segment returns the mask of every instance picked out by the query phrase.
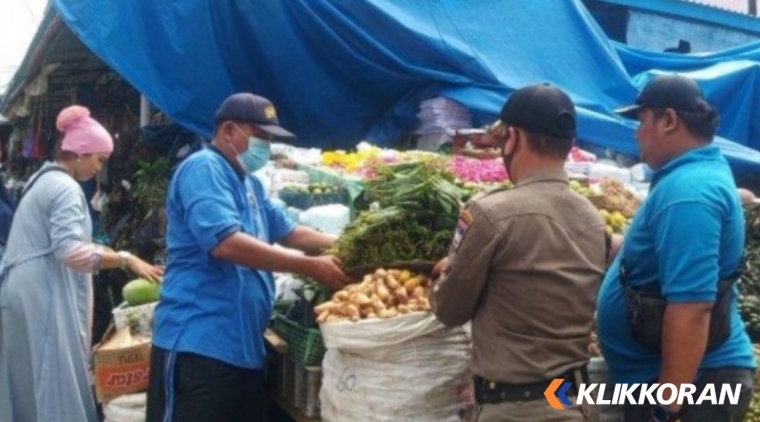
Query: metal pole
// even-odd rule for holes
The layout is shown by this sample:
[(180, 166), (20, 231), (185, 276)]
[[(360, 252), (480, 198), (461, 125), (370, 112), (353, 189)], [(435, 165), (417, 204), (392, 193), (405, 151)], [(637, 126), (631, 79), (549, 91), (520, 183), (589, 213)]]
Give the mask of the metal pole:
[(758, 4), (757, 0), (748, 0), (748, 13), (753, 16), (758, 16)]
[(140, 127), (146, 126), (150, 123), (151, 115), (150, 117), (151, 111), (151, 105), (149, 101), (145, 96), (141, 94), (140, 101)]

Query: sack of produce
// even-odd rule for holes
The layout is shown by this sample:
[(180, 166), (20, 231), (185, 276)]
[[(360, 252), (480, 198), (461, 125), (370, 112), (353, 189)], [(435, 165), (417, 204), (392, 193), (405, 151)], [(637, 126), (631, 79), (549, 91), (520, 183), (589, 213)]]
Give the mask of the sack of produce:
[(424, 275), (396, 269), (389, 270), (380, 269), (367, 275), (360, 284), (352, 285), (334, 294), (333, 299), (315, 308), (318, 315), (327, 352), (322, 363), (323, 381), (320, 396), (322, 418), (329, 422), (355, 421), (359, 420), (380, 422), (406, 420), (423, 421), (460, 421), (475, 408), (470, 398), (471, 376), (467, 369), (471, 343), (469, 326), (449, 328), (440, 323), (430, 311), (427, 296), (431, 287), (431, 279)]

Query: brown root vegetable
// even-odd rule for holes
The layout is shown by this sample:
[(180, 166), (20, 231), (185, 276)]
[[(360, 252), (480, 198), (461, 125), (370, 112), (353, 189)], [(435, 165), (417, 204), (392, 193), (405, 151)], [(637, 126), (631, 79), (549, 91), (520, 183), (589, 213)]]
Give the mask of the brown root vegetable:
[(394, 309), (387, 309), (382, 312), (379, 315), (380, 318), (385, 319), (394, 317), (398, 315), (398, 312)]
[(356, 318), (357, 321), (360, 317), (360, 314), (359, 307), (353, 304), (348, 304), (346, 307), (346, 313), (349, 318)]
[(314, 312), (317, 314), (322, 314), (329, 311), (334, 307), (334, 303), (332, 301), (328, 301), (319, 305), (314, 308)]
[(407, 291), (404, 287), (400, 287), (396, 289), (394, 293), (396, 298), (400, 304), (404, 304), (408, 303), (409, 299), (409, 297)]
[(361, 306), (365, 306), (372, 303), (371, 299), (365, 294), (361, 292), (356, 292), (351, 295), (348, 299), (349, 303), (353, 304), (359, 307)]
[(386, 286), (392, 291), (394, 291), (403, 285), (393, 276), (389, 274), (386, 278), (385, 283), (386, 281)]
[(420, 282), (419, 278), (415, 277), (413, 277), (404, 282), (404, 287), (406, 288), (407, 292), (411, 294), (415, 289), (416, 288), (420, 286)]
[(332, 300), (324, 303), (314, 308), (318, 324), (342, 321), (358, 321), (371, 318), (381, 318), (385, 319), (416, 312), (430, 311), (428, 296), (432, 288), (433, 281), (429, 275), (416, 274), (408, 270), (378, 268), (375, 272), (365, 275), (360, 283), (350, 285), (333, 295)]
[(378, 280), (377, 283), (376, 291), (377, 295), (383, 302), (387, 301), (390, 295), (390, 293), (384, 282), (382, 280)]
[(422, 310), (427, 311), (431, 310), (431, 308), (429, 302), (427, 298), (423, 298), (422, 300), (421, 298), (421, 306)]
[(376, 314), (380, 315), (379, 314), (386, 309), (385, 305), (382, 301), (378, 299), (379, 300), (373, 301), (373, 308)]
[(412, 277), (412, 275), (410, 271), (406, 270), (402, 270), (399, 275), (398, 277), (398, 281), (402, 283), (404, 283)]

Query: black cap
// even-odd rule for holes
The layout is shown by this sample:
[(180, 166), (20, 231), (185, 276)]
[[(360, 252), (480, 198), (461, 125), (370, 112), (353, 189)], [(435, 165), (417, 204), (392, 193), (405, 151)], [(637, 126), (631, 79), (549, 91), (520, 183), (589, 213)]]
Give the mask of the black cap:
[(285, 138), (295, 138), (295, 135), (280, 126), (277, 117), (275, 108), (271, 101), (263, 97), (248, 93), (237, 93), (228, 97), (218, 109), (215, 115), (215, 123), (219, 123), (228, 120), (253, 124), (270, 134), (276, 137)]
[(575, 137), (576, 122), (575, 118), (576, 114), (574, 104), (568, 95), (561, 90), (546, 83), (545, 84), (533, 85), (519, 89), (512, 94), (501, 110), (500, 119), (504, 124), (518, 127), (536, 133), (543, 134), (559, 138), (570, 139)]
[(662, 75), (654, 78), (648, 82), (636, 99), (634, 105), (629, 106), (616, 110), (615, 112), (629, 118), (637, 118), (638, 112), (644, 108), (670, 108), (680, 111), (698, 111), (699, 101), (705, 101), (704, 95), (698, 84), (691, 79), (680, 75)]

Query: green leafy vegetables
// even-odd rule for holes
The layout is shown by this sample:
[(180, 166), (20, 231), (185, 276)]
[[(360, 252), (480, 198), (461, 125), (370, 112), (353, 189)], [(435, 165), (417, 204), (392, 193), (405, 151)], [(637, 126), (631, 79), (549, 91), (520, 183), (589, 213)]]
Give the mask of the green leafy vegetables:
[(376, 177), (367, 183), (366, 195), (378, 205), (368, 210), (361, 212), (357, 219), (349, 225), (331, 251), (341, 260), (345, 269), (367, 266), (380, 266), (396, 262), (417, 260), (436, 261), (445, 256), (452, 238), (463, 200), (470, 192), (460, 188), (453, 181), (453, 176), (447, 171), (424, 162), (415, 162), (391, 166), (380, 165), (375, 170)]

